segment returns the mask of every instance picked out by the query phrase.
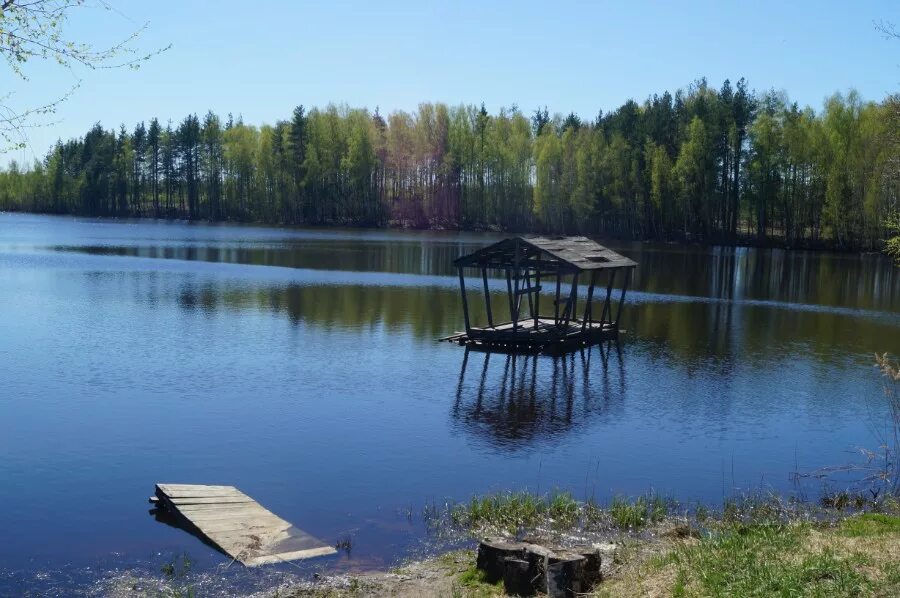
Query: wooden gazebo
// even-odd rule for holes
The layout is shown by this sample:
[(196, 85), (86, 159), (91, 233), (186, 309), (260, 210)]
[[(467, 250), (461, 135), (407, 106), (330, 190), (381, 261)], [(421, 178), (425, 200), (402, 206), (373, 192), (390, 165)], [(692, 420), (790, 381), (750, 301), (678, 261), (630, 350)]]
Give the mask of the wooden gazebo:
[[(637, 263), (585, 237), (515, 237), (501, 241), (455, 260), (459, 275), (465, 330), (442, 339), (480, 349), (519, 352), (563, 352), (617, 337), (624, 298)], [(479, 270), (483, 284), (486, 326), (472, 326), (464, 275), (466, 268)], [(488, 271), (499, 271), (505, 275), (510, 320), (499, 322), (495, 320), (488, 282)], [(554, 299), (545, 314), (541, 312), (542, 294), (555, 290)], [(595, 312), (595, 287), (606, 284), (601, 308)], [(618, 277), (622, 286), (617, 305), (613, 305), (613, 290)], [(578, 306), (579, 282), (587, 288), (580, 313)], [(527, 314), (523, 313), (523, 297), (527, 303)]]

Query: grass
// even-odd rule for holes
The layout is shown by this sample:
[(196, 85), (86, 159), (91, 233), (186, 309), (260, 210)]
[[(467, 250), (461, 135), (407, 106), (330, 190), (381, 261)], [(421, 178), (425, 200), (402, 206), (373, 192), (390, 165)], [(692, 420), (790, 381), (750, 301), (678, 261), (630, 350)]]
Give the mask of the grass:
[(180, 559), (174, 559), (166, 563), (161, 566), (161, 571), (165, 578), (168, 586), (158, 594), (165, 598), (194, 598), (196, 592), (193, 586), (185, 582), (191, 570), (192, 562), (188, 555), (185, 552)]
[(881, 513), (863, 513), (846, 519), (841, 522), (841, 532), (850, 537), (869, 537), (882, 536), (887, 534), (900, 535), (900, 517)]
[(453, 523), (469, 529), (494, 528), (515, 534), (519, 530), (529, 528), (547, 522), (556, 527), (569, 528), (577, 523), (581, 514), (581, 505), (568, 492), (555, 492), (548, 496), (524, 492), (502, 493), (480, 497), (473, 497), (470, 502), (456, 505), (450, 509), (450, 516)]
[(486, 578), (484, 572), (478, 569), (473, 565), (458, 575), (456, 580), (457, 585), (470, 591), (474, 591), (476, 594), (495, 595), (499, 590), (502, 594), (503, 581), (499, 581), (492, 584)]
[(614, 498), (609, 508), (609, 514), (614, 524), (623, 529), (639, 529), (651, 524), (661, 522), (669, 513), (669, 503), (660, 496), (651, 494), (646, 496), (639, 496), (634, 502), (619, 496)]
[(713, 522), (702, 537), (669, 542), (643, 554), (636, 552), (622, 564), (618, 575), (598, 590), (600, 596), (659, 595), (688, 596), (900, 596), (900, 517), (885, 514), (867, 513), (842, 519), (838, 523), (797, 521), (789, 522), (771, 521), (729, 522), (721, 518)]
[(593, 501), (579, 502), (570, 493), (557, 491), (547, 495), (539, 495), (527, 492), (501, 493), (472, 498), (469, 502), (449, 506), (443, 519), (431, 506), (426, 511), (427, 521), (433, 526), (445, 519), (452, 525), (465, 530), (481, 532), (495, 530), (514, 535), (539, 526), (544, 526), (559, 530), (572, 530), (578, 528), (594, 528), (608, 524), (627, 530), (640, 529), (663, 520), (671, 513), (674, 503), (658, 495), (650, 494), (632, 500), (617, 496), (607, 510)]

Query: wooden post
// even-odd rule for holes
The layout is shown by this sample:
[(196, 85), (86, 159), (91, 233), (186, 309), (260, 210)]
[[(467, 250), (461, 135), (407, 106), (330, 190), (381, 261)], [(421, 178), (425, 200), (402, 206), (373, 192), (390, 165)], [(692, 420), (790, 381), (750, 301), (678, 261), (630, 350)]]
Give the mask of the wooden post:
[(530, 271), (526, 267), (525, 274), (525, 281), (529, 311), (530, 316), (533, 317), (534, 315), (534, 307), (533, 300), (531, 294), (532, 294), (531, 275)]
[(560, 306), (561, 284), (561, 277), (562, 275), (561, 270), (558, 266), (557, 270), (556, 285), (555, 300), (554, 304), (555, 310), (554, 322), (555, 326), (559, 326), (560, 316)]
[(626, 272), (625, 278), (622, 289), (619, 303), (614, 324), (617, 331), (619, 326), (620, 317), (627, 289), (630, 281), (631, 275), (631, 269), (628, 269)]
[[(569, 318), (573, 319), (577, 319), (577, 311), (578, 289), (578, 283), (580, 272), (576, 272), (573, 278), (572, 287), (572, 302), (570, 307)], [(568, 325), (568, 318), (567, 323)]]
[(584, 312), (582, 326), (582, 332), (584, 332), (589, 321), (592, 321), (592, 302), (596, 278), (596, 271), (592, 269), (591, 273), (590, 280)]
[(462, 265), (458, 269), (458, 270), (464, 317), (466, 332), (468, 333), (471, 329), (468, 309), (467, 298), (464, 279)]
[(609, 280), (607, 288), (606, 297), (603, 310), (601, 317), (601, 324), (605, 322), (608, 313), (611, 321), (612, 316), (611, 307), (611, 295), (616, 273), (616, 270), (611, 270), (609, 276)]
[(513, 315), (513, 325), (512, 330), (514, 334), (517, 331), (521, 297), (519, 293), (520, 283), (520, 273), (517, 264), (516, 266), (513, 285), (514, 292), (513, 297), (514, 312)]
[(515, 297), (513, 293), (513, 289), (512, 285), (510, 269), (506, 269), (507, 286), (508, 292), (509, 307), (510, 317), (510, 322), (513, 318), (514, 310), (514, 301)]
[(515, 310), (513, 316), (513, 324), (512, 329), (513, 333), (516, 333), (518, 325), (520, 302), (521, 298), (519, 294), (520, 264), (520, 245), (518, 237), (515, 241), (514, 258), (514, 262), (515, 272), (513, 290), (514, 288), (513, 301)]
[(536, 289), (534, 301), (534, 315), (535, 329), (537, 329), (539, 325), (540, 301), (540, 264), (539, 264), (536, 271)]
[(488, 325), (493, 328), (494, 324), (493, 322), (491, 300), (488, 286), (487, 269), (486, 267), (482, 267), (482, 275), (484, 288), (484, 292), (486, 305), (486, 309), (488, 321)]
[(579, 272), (576, 272), (573, 276), (572, 287), (565, 311), (565, 325), (567, 329), (571, 319), (575, 311), (575, 307), (577, 303), (577, 291)]

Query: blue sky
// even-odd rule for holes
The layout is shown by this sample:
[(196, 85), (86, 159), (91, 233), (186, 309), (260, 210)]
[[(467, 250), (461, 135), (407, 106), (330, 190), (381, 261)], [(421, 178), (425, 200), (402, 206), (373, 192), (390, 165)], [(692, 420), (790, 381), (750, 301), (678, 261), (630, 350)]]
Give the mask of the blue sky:
[(241, 113), (247, 123), (262, 124), (288, 117), (294, 105), (320, 106), (332, 102), (389, 110), (414, 110), (419, 102), (485, 103), (490, 111), (517, 103), (526, 113), (546, 104), (552, 112), (575, 112), (588, 119), (631, 98), (641, 101), (653, 93), (677, 89), (704, 75), (717, 88), (725, 78), (746, 77), (753, 89), (785, 89), (793, 100), (819, 108), (827, 95), (856, 87), (865, 99), (878, 100), (900, 88), (900, 41), (884, 39), (874, 28), (873, 20), (894, 21), (900, 28), (900, 1), (828, 2), (660, 2), (492, 1), (426, 2), (298, 1), (236, 2), (108, 0), (116, 11), (84, 8), (70, 21), (71, 36), (103, 46), (149, 22), (139, 43), (145, 50), (172, 44), (172, 48), (136, 70), (70, 71), (48, 64), (30, 63), (27, 83), (4, 69), (1, 88), (16, 92), (8, 102), (21, 109), (61, 96), (79, 79), (82, 87), (57, 112), (54, 125), (30, 131), (30, 148), (14, 156), (26, 160), (42, 156), (55, 139), (78, 136), (96, 121), (109, 128), (155, 117), (176, 122), (191, 112)]

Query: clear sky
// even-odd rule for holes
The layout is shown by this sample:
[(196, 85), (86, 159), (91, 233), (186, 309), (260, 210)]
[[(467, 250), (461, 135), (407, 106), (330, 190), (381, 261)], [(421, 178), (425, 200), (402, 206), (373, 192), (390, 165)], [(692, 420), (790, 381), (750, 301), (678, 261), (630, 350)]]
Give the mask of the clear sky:
[(819, 108), (826, 96), (855, 87), (865, 99), (877, 100), (900, 89), (900, 40), (887, 40), (874, 29), (874, 20), (892, 21), (900, 28), (900, 0), (772, 2), (768, 1), (651, 2), (501, 1), (291, 1), (109, 0), (115, 12), (86, 7), (71, 21), (72, 37), (106, 45), (149, 23), (138, 44), (147, 50), (172, 44), (172, 48), (136, 70), (70, 71), (48, 64), (29, 64), (30, 81), (19, 81), (8, 69), (1, 72), (2, 91), (15, 91), (8, 103), (22, 109), (61, 96), (80, 78), (81, 88), (59, 108), (54, 125), (30, 131), (31, 148), (15, 156), (20, 159), (40, 158), (56, 139), (77, 136), (98, 120), (108, 129), (155, 117), (176, 122), (191, 112), (241, 113), (246, 123), (261, 124), (288, 117), (294, 105), (321, 106), (333, 101), (357, 107), (414, 110), (420, 102), (485, 103), (490, 111), (517, 103), (526, 113), (546, 104), (552, 113), (573, 111), (588, 119), (631, 98), (641, 101), (652, 94), (683, 87), (702, 75), (717, 89), (724, 79), (746, 77), (752, 89), (785, 89), (793, 100)]

